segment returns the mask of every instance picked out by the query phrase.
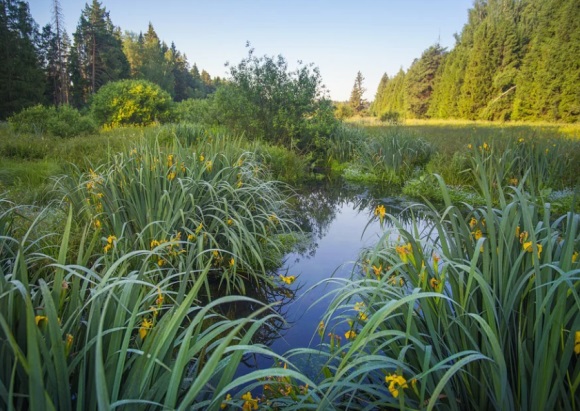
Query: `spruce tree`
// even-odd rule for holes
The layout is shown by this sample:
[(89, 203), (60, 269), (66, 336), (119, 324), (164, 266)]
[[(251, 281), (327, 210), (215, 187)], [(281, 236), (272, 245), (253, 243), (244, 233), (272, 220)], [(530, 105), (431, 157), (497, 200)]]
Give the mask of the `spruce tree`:
[(73, 35), (74, 45), (71, 50), (69, 68), (72, 82), (71, 97), (73, 103), (77, 106), (83, 106), (87, 101), (90, 95), (94, 93), (107, 82), (128, 78), (130, 73), (130, 67), (122, 48), (121, 32), (113, 25), (108, 12), (98, 0), (93, 0), (90, 6), (87, 4), (82, 12), (76, 31)]
[(436, 75), (445, 54), (446, 50), (437, 44), (425, 50), (420, 59), (414, 61), (409, 70), (406, 76), (405, 92), (406, 94), (406, 111), (411, 117), (418, 118), (426, 118), (428, 111)]
[(378, 116), (383, 112), (383, 108), (385, 104), (384, 100), (386, 97), (386, 88), (389, 81), (389, 76), (385, 72), (381, 78), (381, 79), (376, 92), (374, 101), (370, 104), (370, 111), (371, 115)]
[(14, 113), (24, 108), (43, 102), (44, 98), (45, 77), (41, 67), (41, 60), (37, 44), (39, 35), (37, 26), (31, 16), (28, 5), (25, 1), (11, 0), (0, 0), (0, 54), (2, 61), (0, 65), (0, 119), (5, 119)]
[(363, 97), (365, 90), (363, 86), (364, 77), (360, 71), (358, 71), (355, 80), (349, 101), (349, 105), (354, 109), (355, 113), (360, 113), (364, 110), (366, 106), (366, 102)]

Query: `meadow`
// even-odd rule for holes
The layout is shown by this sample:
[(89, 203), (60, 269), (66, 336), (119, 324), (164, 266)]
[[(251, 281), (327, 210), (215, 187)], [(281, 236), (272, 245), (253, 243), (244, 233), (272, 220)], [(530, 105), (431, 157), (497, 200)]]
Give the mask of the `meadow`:
[[(13, 409), (335, 409), (578, 409), (580, 405), (580, 261), (580, 217), (575, 211), (580, 162), (577, 128), (563, 131), (553, 127), (421, 123), (392, 126), (381, 124), (340, 125), (329, 139), (324, 158), (313, 167), (311, 158), (263, 141), (249, 141), (222, 128), (187, 124), (119, 128), (73, 138), (15, 132), (4, 124), (0, 129), (0, 313), (0, 408)], [(321, 170), (344, 178), (382, 183), (420, 201), (410, 213), (433, 222), (426, 232), (417, 227), (407, 231), (380, 201), (374, 204), (375, 219), (390, 227), (372, 248), (362, 250), (349, 280), (328, 279), (340, 283), (316, 331), (318, 346), (296, 348), (284, 354), (273, 353), (259, 336), (283, 320), (271, 296), (297, 291), (300, 279), (275, 273), (285, 255), (302, 237), (292, 199), (300, 182), (322, 177)], [(272, 367), (240, 375), (235, 372), (245, 355), (271, 355)], [(323, 364), (315, 379), (294, 365), (306, 360)]]

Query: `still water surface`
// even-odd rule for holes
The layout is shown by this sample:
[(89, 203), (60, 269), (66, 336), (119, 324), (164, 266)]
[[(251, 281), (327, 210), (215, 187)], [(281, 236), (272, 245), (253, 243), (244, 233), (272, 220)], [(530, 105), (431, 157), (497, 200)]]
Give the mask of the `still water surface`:
[[(294, 348), (315, 347), (321, 342), (317, 332), (318, 326), (330, 302), (330, 298), (320, 301), (333, 287), (332, 283), (323, 281), (332, 278), (351, 278), (354, 264), (363, 248), (373, 246), (379, 239), (386, 228), (380, 226), (378, 219), (374, 215), (374, 209), (379, 204), (384, 204), (389, 214), (404, 216), (403, 209), (409, 204), (399, 197), (384, 195), (385, 189), (343, 183), (331, 184), (326, 183), (304, 189), (297, 197), (298, 207), (304, 229), (310, 232), (310, 241), (302, 250), (288, 254), (283, 267), (279, 270), (280, 274), (297, 276), (296, 282), (290, 287), (296, 291), (295, 298), (284, 301), (280, 311), (285, 316), (286, 324), (277, 333), (277, 337), (272, 340), (270, 346), (275, 353), (282, 354)], [(247, 359), (247, 367), (265, 369), (273, 366), (273, 359), (264, 357)]]

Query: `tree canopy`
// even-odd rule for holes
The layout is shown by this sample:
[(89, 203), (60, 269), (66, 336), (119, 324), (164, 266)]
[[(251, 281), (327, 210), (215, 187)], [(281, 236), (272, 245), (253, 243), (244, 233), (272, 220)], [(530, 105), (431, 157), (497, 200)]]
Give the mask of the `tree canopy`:
[(411, 66), (407, 72), (402, 71), (393, 78), (383, 77), (370, 111), (377, 116), (392, 110), (410, 118), (456, 118), (494, 120), (541, 120), (575, 122), (580, 119), (580, 18), (580, 2), (573, 0), (476, 0), (469, 12), (467, 24), (456, 38), (456, 46), (448, 53), (437, 46), (430, 47)]

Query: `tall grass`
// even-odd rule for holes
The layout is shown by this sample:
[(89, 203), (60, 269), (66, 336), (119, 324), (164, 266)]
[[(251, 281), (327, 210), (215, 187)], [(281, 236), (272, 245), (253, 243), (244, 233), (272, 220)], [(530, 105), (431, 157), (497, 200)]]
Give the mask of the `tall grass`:
[(329, 161), (349, 162), (345, 173), (346, 177), (352, 179), (370, 179), (393, 184), (401, 185), (425, 166), (432, 153), (431, 145), (424, 140), (416, 137), (399, 128), (386, 128), (375, 135), (371, 135), (362, 128), (341, 125), (331, 137), (328, 151)]
[(102, 245), (104, 254), (119, 256), (133, 249), (151, 249), (158, 257), (153, 263), (162, 270), (199, 270), (211, 263), (210, 278), (217, 279), (227, 294), (235, 291), (245, 293), (246, 284), (272, 283), (267, 271), (279, 263), (286, 249), (279, 235), (290, 233), (293, 229), (289, 219), (290, 211), (280, 183), (268, 181), (250, 153), (237, 154), (236, 144), (230, 150), (218, 135), (208, 135), (194, 147), (188, 148), (175, 139), (172, 146), (163, 148), (157, 143), (150, 144), (144, 143), (138, 148), (114, 156), (111, 163), (74, 177), (63, 177), (59, 182), (64, 196), (73, 205), (75, 212), (94, 227), (104, 239)]
[[(255, 334), (274, 314), (269, 307), (245, 297), (225, 296), (201, 307), (198, 302), (201, 288), (210, 269), (210, 264), (201, 270), (173, 272), (161, 281), (149, 261), (157, 258), (151, 250), (134, 250), (116, 258), (98, 257), (98, 235), (90, 229), (84, 231), (81, 250), (72, 261), (68, 260), (73, 214), (69, 213), (62, 235), (57, 259), (43, 253), (39, 240), (31, 241), (28, 232), (20, 238), (12, 237), (11, 221), (18, 208), (8, 208), (0, 216), (0, 349), (0, 409), (172, 409), (179, 408), (220, 409), (220, 404), (238, 406), (249, 403), (247, 391), (260, 384), (264, 373), (258, 371), (236, 378), (235, 372), (245, 354), (270, 354), (281, 363), (286, 361), (253, 341)], [(215, 309), (231, 301), (249, 301), (257, 307), (254, 313), (246, 318), (230, 320), (218, 315)], [(275, 377), (302, 378), (298, 372), (280, 367), (269, 370), (268, 374)], [(193, 279), (192, 286), (183, 293), (176, 292), (176, 284)], [(48, 277), (39, 276), (37, 270), (44, 270), (53, 274)]]
[[(325, 324), (338, 323), (327, 341), (328, 357), (323, 379), (318, 385), (330, 407), (358, 409), (369, 409), (387, 406), (404, 409), (508, 409), (531, 410), (560, 409), (571, 410), (580, 408), (580, 368), (578, 342), (580, 338), (580, 268), (578, 257), (580, 246), (580, 216), (570, 213), (560, 216), (551, 216), (549, 203), (539, 206), (535, 198), (515, 187), (504, 190), (500, 184), (495, 187), (501, 203), (494, 208), (490, 188), (495, 180), (489, 181), (481, 160), (475, 177), (485, 195), (486, 205), (482, 207), (458, 207), (451, 202), (446, 186), (441, 182), (446, 205), (443, 209), (421, 206), (421, 213), (431, 215), (432, 226), (425, 228), (416, 223), (411, 231), (406, 231), (395, 218), (378, 212), (379, 218), (390, 218), (397, 229), (384, 235), (375, 247), (364, 253), (359, 264), (359, 279), (348, 280), (337, 293), (324, 319)], [(345, 333), (340, 344), (337, 338), (339, 333)]]

